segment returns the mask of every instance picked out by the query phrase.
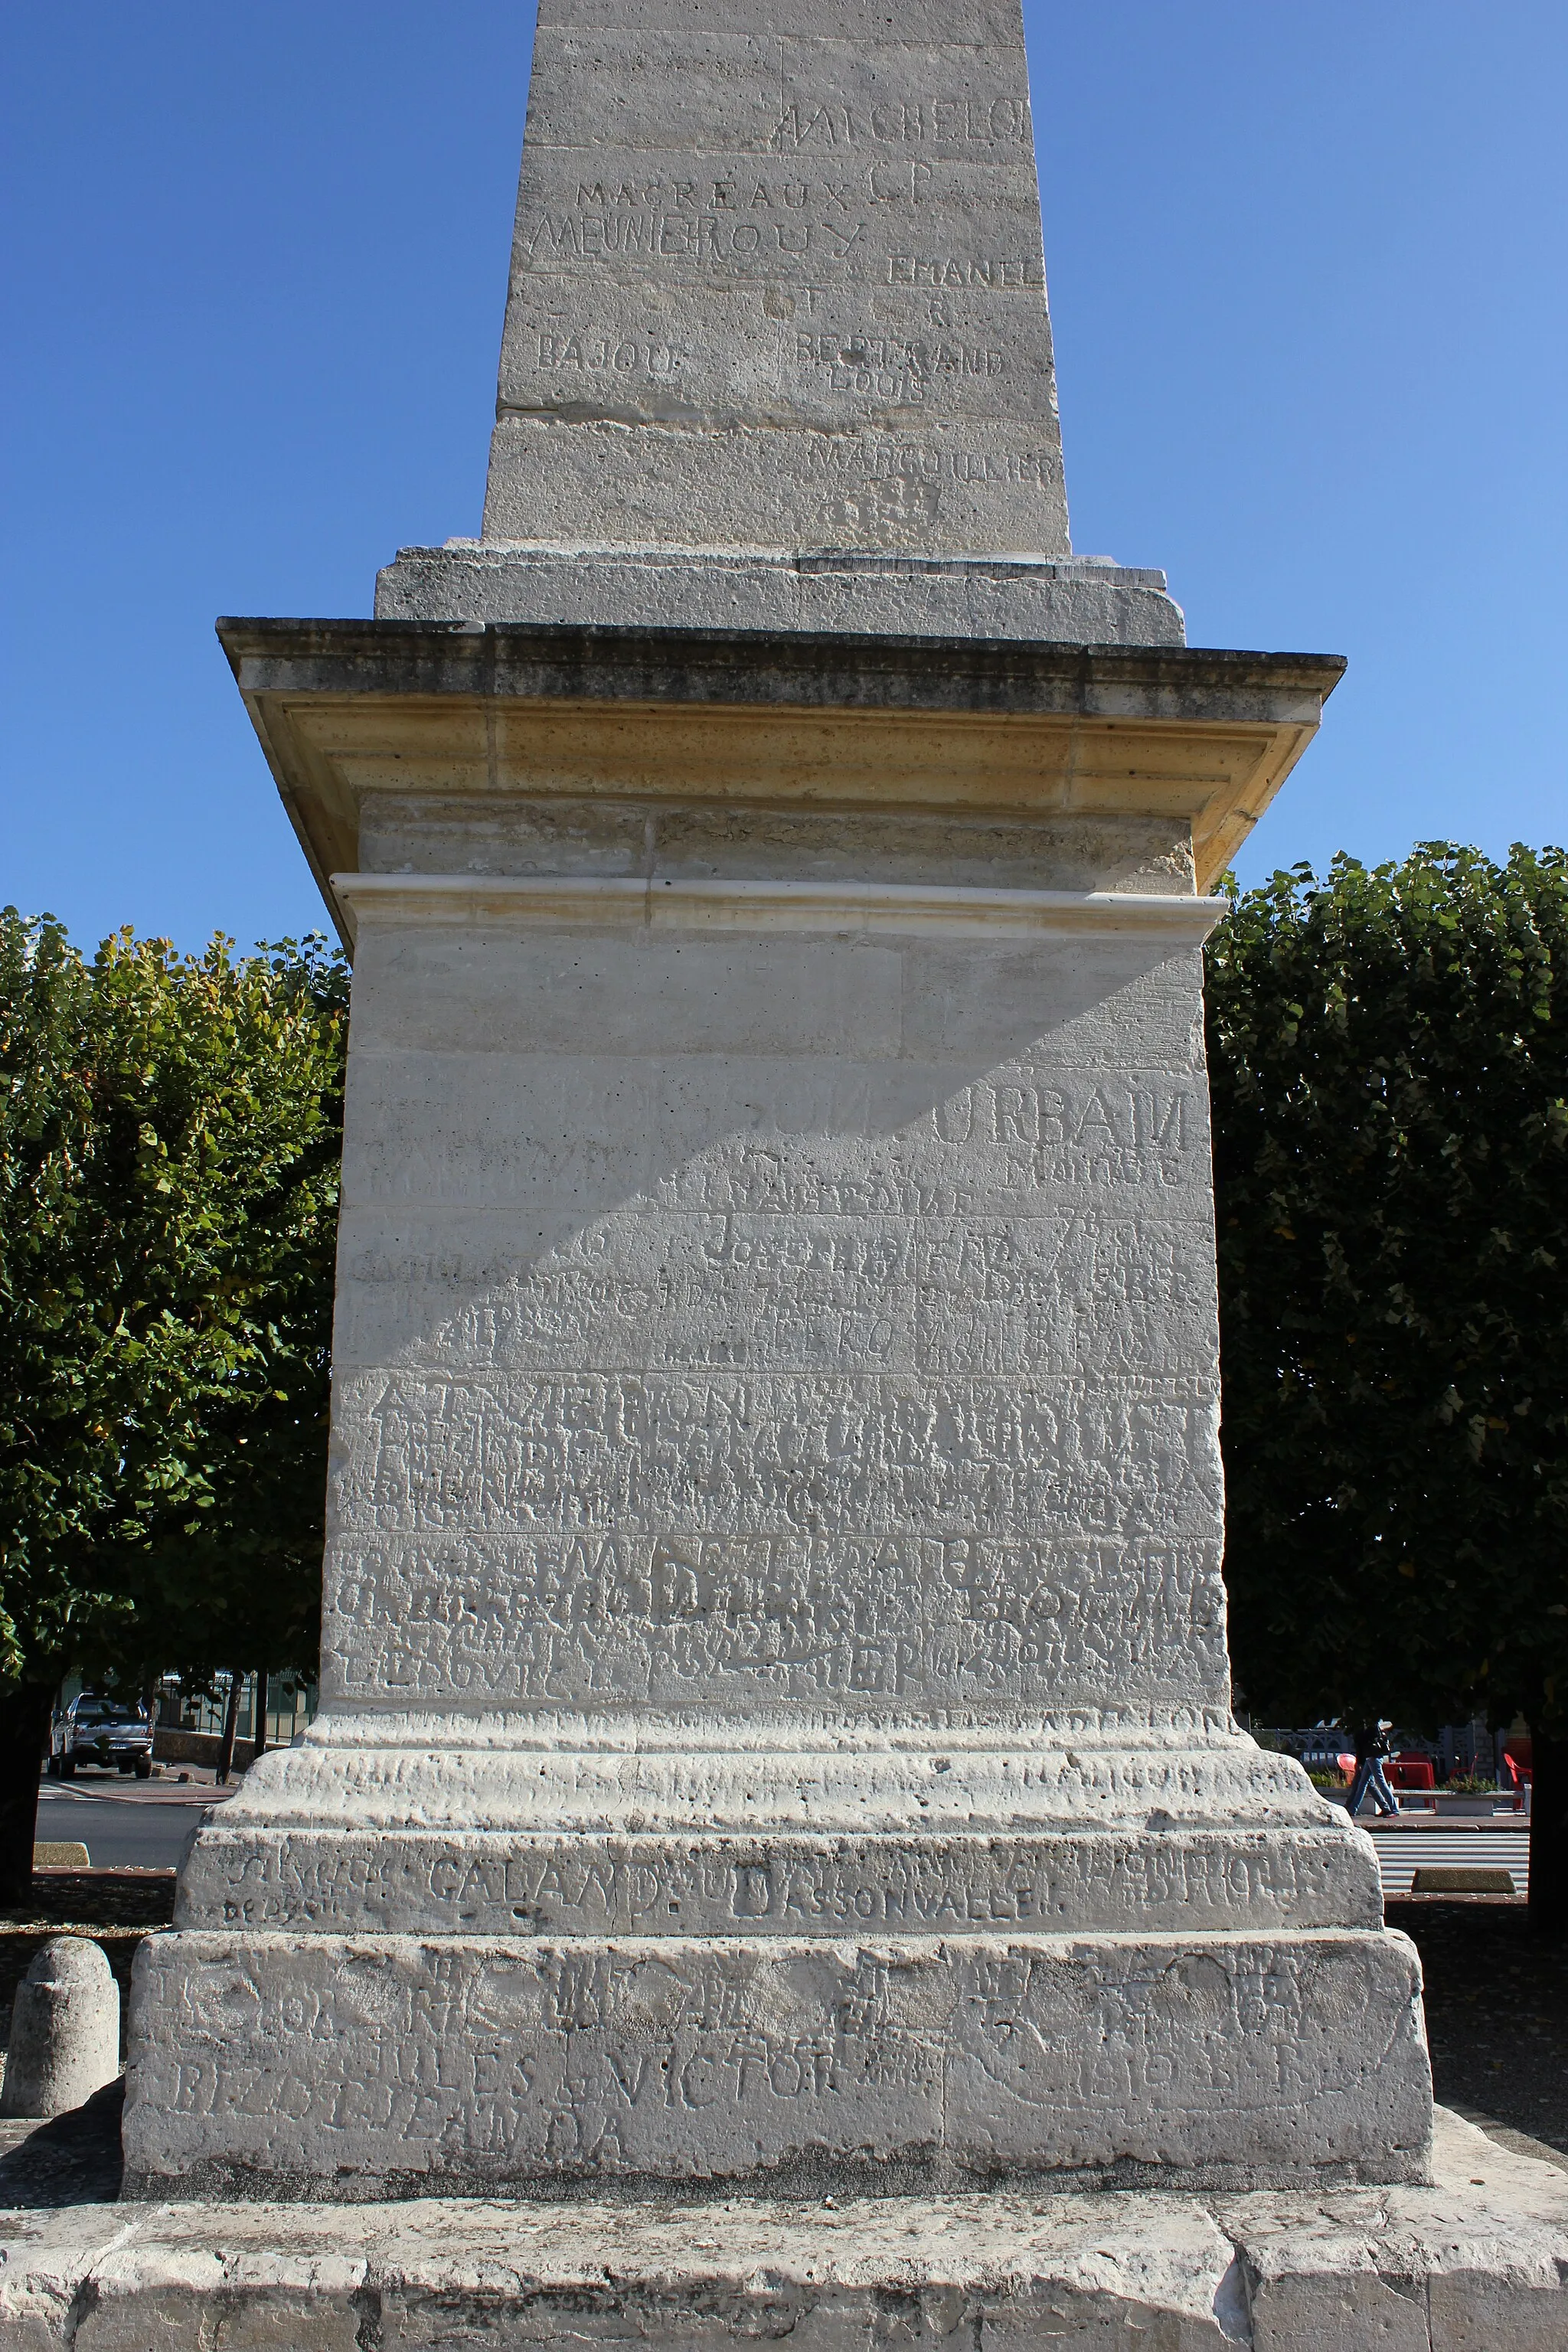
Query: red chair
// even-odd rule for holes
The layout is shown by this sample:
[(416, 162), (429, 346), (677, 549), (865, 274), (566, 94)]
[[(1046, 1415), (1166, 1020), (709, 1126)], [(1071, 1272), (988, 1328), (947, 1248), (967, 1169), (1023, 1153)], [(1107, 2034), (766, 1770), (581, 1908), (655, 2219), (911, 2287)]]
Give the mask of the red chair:
[(1526, 1805), (1526, 1791), (1532, 1787), (1532, 1764), (1520, 1761), (1514, 1751), (1515, 1747), (1528, 1749), (1531, 1744), (1527, 1739), (1505, 1744), (1502, 1759), (1514, 1794), (1516, 1811), (1524, 1810)]
[(1387, 1760), (1384, 1769), (1391, 1785), (1395, 1790), (1431, 1791), (1430, 1809), (1436, 1810), (1435, 1769), (1432, 1758), (1418, 1751), (1405, 1751)]

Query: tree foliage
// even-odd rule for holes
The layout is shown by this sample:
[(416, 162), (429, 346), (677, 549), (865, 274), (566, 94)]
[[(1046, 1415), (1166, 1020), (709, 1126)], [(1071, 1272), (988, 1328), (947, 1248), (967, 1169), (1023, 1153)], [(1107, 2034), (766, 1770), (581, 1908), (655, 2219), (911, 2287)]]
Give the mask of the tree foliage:
[(1208, 992), (1222, 1299), (1230, 1578), (1237, 1668), (1251, 1701), (1289, 1720), (1331, 1699), (1351, 1711), (1453, 1721), (1473, 1706), (1568, 1731), (1568, 858), (1517, 848), (1501, 868), (1474, 852), (1434, 845), (1377, 870), (1340, 856), (1322, 883), (1301, 866), (1237, 899), (1211, 950)]
[(132, 1674), (166, 1664), (307, 1666), (315, 1643), (327, 1420), (327, 1381), (346, 1003), (344, 967), (318, 940), (237, 959), (222, 938), (195, 958), (122, 931), (86, 961), (56, 921), (0, 913), (0, 1696), (29, 1717), (66, 1671)]
[(1428, 1728), (1479, 1712), (1502, 1724), (1522, 1712), (1542, 1743), (1568, 1740), (1568, 856), (1516, 847), (1501, 866), (1471, 850), (1426, 844), (1401, 865), (1371, 868), (1338, 856), (1322, 880), (1302, 866), (1237, 898), (1210, 946), (1207, 1027), (1214, 1097), (1233, 1660), (1249, 1705), (1275, 1722), (1380, 1716)]

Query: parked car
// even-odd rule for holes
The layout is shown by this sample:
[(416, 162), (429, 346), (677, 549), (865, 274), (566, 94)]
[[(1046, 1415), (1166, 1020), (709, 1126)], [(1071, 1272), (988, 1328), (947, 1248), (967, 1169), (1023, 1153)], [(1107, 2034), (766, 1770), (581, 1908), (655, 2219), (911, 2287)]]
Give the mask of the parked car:
[(149, 1778), (152, 1769), (153, 1727), (143, 1709), (131, 1703), (84, 1691), (54, 1717), (47, 1769), (51, 1778), (73, 1778), (79, 1761)]

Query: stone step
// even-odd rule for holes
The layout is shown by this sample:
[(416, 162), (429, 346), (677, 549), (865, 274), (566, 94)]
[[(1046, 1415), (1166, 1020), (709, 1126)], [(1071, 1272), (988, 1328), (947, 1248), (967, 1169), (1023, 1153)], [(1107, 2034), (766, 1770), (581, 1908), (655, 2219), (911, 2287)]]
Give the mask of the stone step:
[(745, 2352), (785, 2338), (796, 2352), (881, 2352), (910, 2346), (1190, 2352), (1560, 2352), (1568, 2339), (1568, 2173), (1511, 2152), (1439, 2108), (1432, 2186), (1200, 2199), (1166, 2193), (818, 2200), (808, 2203), (630, 2201), (524, 2205), (444, 2199), (378, 2205), (87, 2205), (0, 2215), (0, 2343), (36, 2352), (96, 2352), (155, 2344), (170, 2352), (222, 2343), (298, 2352), (343, 2352), (372, 2344), (407, 2352), (567, 2342), (613, 2352)]
[(137, 1961), (124, 2137), (128, 2189), (142, 2198), (204, 2193), (410, 2195), (424, 2186), (483, 2193), (731, 2183), (737, 2193), (880, 2192), (1017, 2180), (1212, 2188), (1420, 2179), (1426, 2161), (1431, 2094), (1413, 1945), (1384, 1930), (1166, 1935), (489, 1938), (180, 1932), (149, 1937)]
[(285, 1824), (263, 1826), (237, 1812), (204, 1829), (184, 1866), (176, 1916), (179, 1927), (353, 1934), (397, 1928), (414, 1935), (854, 1935), (877, 1931), (1172, 1932), (1381, 1926), (1383, 1898), (1373, 1862), (1340, 1824), (1103, 1826), (997, 1837), (932, 1828), (897, 1835), (604, 1834), (491, 1827)]

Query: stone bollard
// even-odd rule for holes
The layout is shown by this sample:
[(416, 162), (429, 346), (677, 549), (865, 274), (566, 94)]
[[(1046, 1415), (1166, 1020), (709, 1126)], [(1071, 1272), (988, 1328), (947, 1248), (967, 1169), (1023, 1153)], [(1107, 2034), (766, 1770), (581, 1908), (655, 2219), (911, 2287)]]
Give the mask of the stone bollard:
[(47, 2119), (79, 2105), (119, 2074), (121, 1995), (104, 1952), (97, 1943), (76, 1936), (53, 1937), (35, 1955), (15, 1997), (9, 2047), (0, 2095), (0, 2116)]

